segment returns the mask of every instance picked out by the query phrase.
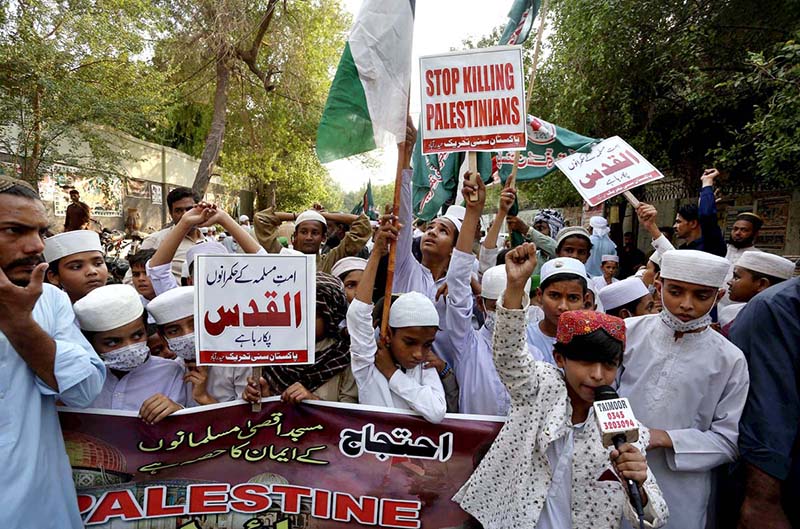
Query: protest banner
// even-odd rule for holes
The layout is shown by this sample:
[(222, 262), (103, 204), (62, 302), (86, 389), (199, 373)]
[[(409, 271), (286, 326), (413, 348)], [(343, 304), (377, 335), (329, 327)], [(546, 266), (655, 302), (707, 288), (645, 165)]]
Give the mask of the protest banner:
[[(614, 196), (622, 194), (635, 187), (663, 178), (663, 174), (659, 171), (626, 142), (616, 135), (593, 146), (587, 154), (579, 152), (555, 161), (556, 166), (563, 172), (588, 204), (595, 206)], [(626, 196), (632, 197), (629, 192)]]
[(77, 491), (79, 507), (86, 527), (204, 529), (234, 529), (367, 527), (434, 528), (463, 526), (469, 516), (451, 500), (488, 450), (502, 425), (503, 418), (449, 414), (441, 424), (433, 424), (410, 412), (360, 405), (308, 401), (300, 405), (281, 403), (278, 396), (265, 399), (260, 413), (251, 413), (249, 405), (241, 401), (182, 410), (151, 426), (129, 411), (59, 409), (61, 425)]
[(422, 151), (424, 155), (449, 152), (509, 150), (524, 149), (526, 145), (525, 100), (524, 80), (522, 73), (522, 54), (520, 46), (500, 46), (496, 47), (420, 57), (422, 126), (420, 131), (422, 138)]
[(230, 254), (226, 255), (201, 255), (197, 257), (195, 310), (196, 349), (198, 365), (230, 365), (255, 367), (282, 364), (313, 364), (315, 360), (315, 323), (316, 305), (315, 286), (316, 266), (314, 256), (300, 255), (253, 255)]

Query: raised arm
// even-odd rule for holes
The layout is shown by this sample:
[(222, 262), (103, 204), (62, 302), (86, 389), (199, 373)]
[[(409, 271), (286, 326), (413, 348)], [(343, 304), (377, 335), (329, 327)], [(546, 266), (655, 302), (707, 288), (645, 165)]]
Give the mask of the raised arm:
[(528, 350), (526, 335), (526, 316), (528, 301), (525, 285), (536, 266), (536, 246), (530, 243), (526, 243), (511, 250), (506, 256), (507, 285), (504, 294), (497, 304), (497, 320), (493, 337), (493, 348), (495, 365), (501, 380), (509, 392), (512, 402), (522, 405), (528, 405), (533, 402), (538, 391), (538, 379), (536, 375), (534, 361)]
[(274, 212), (273, 208), (268, 208), (256, 213), (253, 220), (256, 238), (259, 244), (269, 253), (277, 254), (281, 251), (282, 247), (277, 240), (278, 234), (277, 230), (284, 221), (290, 221), (296, 218), (295, 213)]
[(398, 156), (403, 155), (402, 164), (401, 188), (398, 220), (401, 225), (396, 243), (395, 272), (393, 286), (393, 290), (400, 292), (405, 291), (410, 276), (413, 272), (413, 267), (416, 261), (412, 254), (413, 230), (412, 203), (412, 188), (411, 184), (413, 173), (411, 166), (411, 157), (416, 139), (416, 131), (409, 117), (407, 124), (405, 144), (398, 144)]
[(234, 239), (244, 253), (251, 254), (257, 253), (261, 248), (260, 244), (239, 224), (225, 211), (215, 207), (215, 212), (208, 221), (209, 224), (220, 224)]
[(479, 277), (489, 268), (496, 265), (496, 261), (498, 252), (497, 245), (497, 240), (509, 210), (513, 204), (516, 196), (516, 189), (507, 186), (501, 193), (497, 212), (493, 221), (480, 248), (479, 263)]
[(702, 186), (699, 203), (698, 213), (704, 247), (704, 251), (724, 257), (726, 254), (727, 249), (722, 232), (717, 221), (717, 216), (716, 199), (714, 195), (714, 182), (719, 173), (718, 169), (713, 168), (706, 169), (701, 177)]
[(201, 202), (185, 213), (174, 227), (165, 236), (153, 256), (149, 261), (149, 267), (155, 267), (171, 263), (178, 248), (181, 243), (186, 236), (192, 229), (205, 223), (214, 215), (215, 211), (210, 204)]

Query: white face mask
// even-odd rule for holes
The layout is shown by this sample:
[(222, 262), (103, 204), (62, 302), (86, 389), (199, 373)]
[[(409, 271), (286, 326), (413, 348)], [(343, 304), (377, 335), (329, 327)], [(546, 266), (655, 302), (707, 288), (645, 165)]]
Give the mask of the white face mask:
[(102, 354), (101, 358), (107, 368), (122, 371), (130, 371), (140, 366), (146, 361), (149, 356), (150, 352), (146, 342), (141, 342), (128, 345), (106, 353)]
[(486, 311), (484, 318), (484, 327), (489, 331), (493, 333), (494, 331), (496, 320), (496, 313), (493, 311)]
[(689, 332), (698, 330), (708, 326), (712, 323), (712, 319), (710, 313), (713, 308), (713, 304), (712, 307), (705, 315), (695, 319), (687, 321), (683, 321), (674, 315), (664, 306), (659, 315), (662, 321), (675, 332)]
[(195, 338), (194, 333), (184, 335), (174, 338), (167, 338), (168, 347), (175, 355), (181, 358), (185, 361), (196, 361), (195, 348)]

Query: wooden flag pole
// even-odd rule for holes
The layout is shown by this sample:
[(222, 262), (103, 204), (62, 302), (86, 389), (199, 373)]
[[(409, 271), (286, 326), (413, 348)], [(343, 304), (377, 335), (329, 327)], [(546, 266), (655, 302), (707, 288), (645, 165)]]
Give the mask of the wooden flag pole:
[[(477, 166), (477, 154), (474, 150), (467, 153), (468, 159), (468, 171), (470, 172), (470, 176), (468, 182), (472, 184), (476, 184), (478, 171)], [(469, 195), (469, 202), (476, 202), (478, 199), (478, 192), (471, 192)]]
[[(534, 54), (531, 74), (530, 79), (526, 93), (526, 99), (523, 106), (526, 112), (524, 119), (527, 120), (527, 116), (528, 106), (532, 97), (533, 89), (535, 82), (539, 56), (548, 5), (548, 0), (544, 0), (540, 14), (540, 23), (537, 34), (534, 50)], [(516, 179), (518, 170), (518, 165), (521, 151), (517, 150), (514, 155), (514, 160), (511, 173), (506, 183), (506, 187), (515, 188)]]
[[(391, 243), (389, 249), (385, 291), (384, 292), (384, 300), (381, 323), (381, 330), (380, 335), (382, 340), (387, 335), (390, 305), (391, 307), (392, 288), (395, 266), (397, 244)], [(406, 154), (407, 145), (404, 140), (400, 145), (398, 154), (392, 212), (395, 219), (394, 224), (398, 224), (400, 198), (402, 187), (402, 179), (403, 167)]]

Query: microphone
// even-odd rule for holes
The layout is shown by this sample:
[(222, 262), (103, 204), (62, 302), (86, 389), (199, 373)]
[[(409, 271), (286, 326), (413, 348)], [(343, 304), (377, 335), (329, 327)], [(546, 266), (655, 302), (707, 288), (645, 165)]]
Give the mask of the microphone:
[[(595, 388), (595, 401), (593, 406), (598, 426), (602, 436), (602, 445), (607, 448), (612, 445), (617, 449), (624, 443), (632, 443), (639, 439), (638, 423), (627, 398), (620, 398), (615, 390), (610, 386), (605, 385)], [(644, 528), (644, 515), (642, 501), (637, 484), (632, 479), (625, 479), (631, 501), (638, 516), (640, 528)]]

